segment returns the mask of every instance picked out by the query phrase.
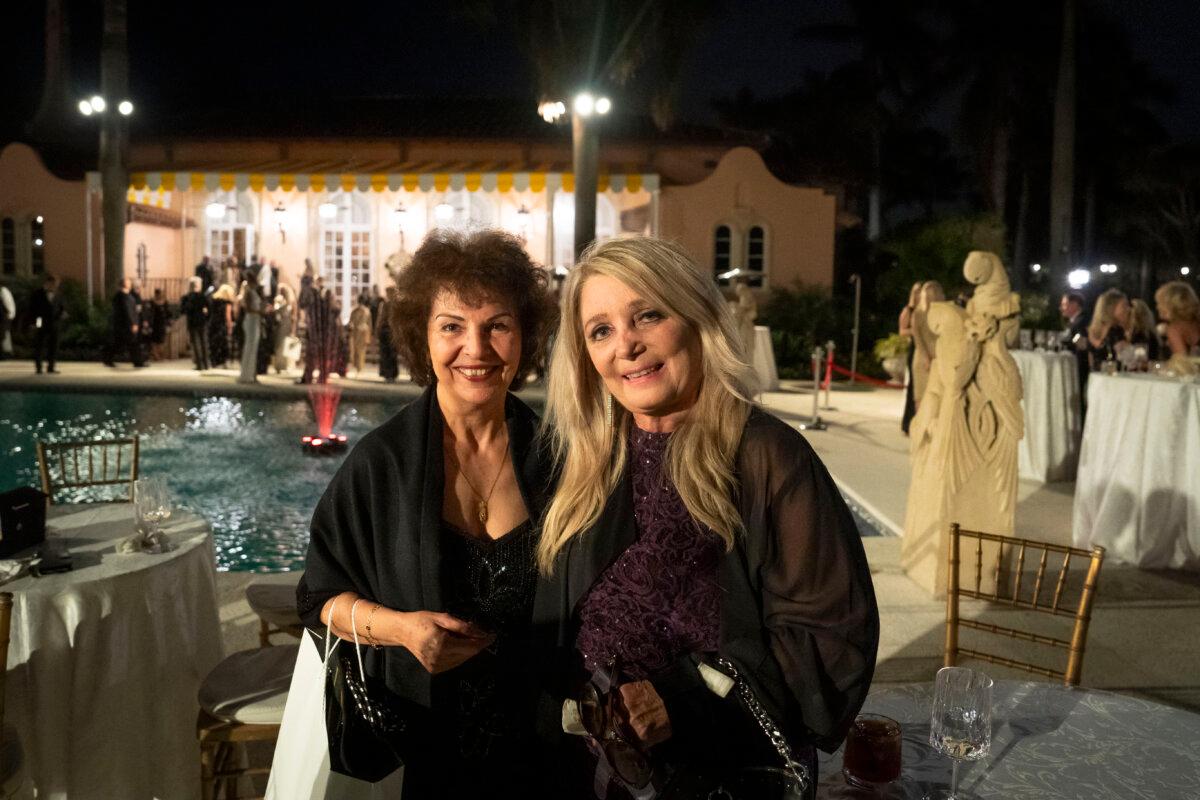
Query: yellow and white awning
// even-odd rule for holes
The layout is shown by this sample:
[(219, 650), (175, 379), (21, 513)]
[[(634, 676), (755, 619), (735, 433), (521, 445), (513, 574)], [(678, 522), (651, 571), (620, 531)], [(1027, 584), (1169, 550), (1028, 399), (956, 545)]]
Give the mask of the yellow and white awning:
[[(131, 173), (129, 186), (133, 192), (208, 191), (225, 190), (328, 192), (339, 191), (382, 192), (386, 190), (415, 192), (476, 191), (492, 192), (560, 190), (574, 192), (574, 174), (570, 172), (419, 172), (362, 173), (176, 172), (175, 171)], [(660, 186), (659, 175), (651, 173), (625, 173), (621, 174), (601, 174), (598, 179), (598, 191), (623, 192), (656, 191)]]

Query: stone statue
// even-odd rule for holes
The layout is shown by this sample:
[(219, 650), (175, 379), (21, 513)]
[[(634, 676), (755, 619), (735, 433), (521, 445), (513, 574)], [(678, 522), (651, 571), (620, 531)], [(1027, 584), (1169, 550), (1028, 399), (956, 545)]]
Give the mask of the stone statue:
[(949, 301), (929, 305), (928, 323), (937, 340), (925, 395), (911, 424), (911, 476), (901, 562), (909, 576), (936, 596), (945, 593), (949, 525), (954, 521), (966, 528), (1002, 535), (1013, 535), (1017, 484), (1017, 446), (1024, 433), (1021, 377), (1007, 347), (1018, 328), (1019, 296), (1011, 291), (1004, 267), (995, 254), (973, 251), (964, 264), (964, 277), (977, 288), (965, 311)]
[(739, 334), (743, 344), (746, 363), (754, 364), (755, 339), (755, 323), (758, 307), (752, 291), (745, 280), (738, 280), (735, 286), (736, 301), (731, 303)]

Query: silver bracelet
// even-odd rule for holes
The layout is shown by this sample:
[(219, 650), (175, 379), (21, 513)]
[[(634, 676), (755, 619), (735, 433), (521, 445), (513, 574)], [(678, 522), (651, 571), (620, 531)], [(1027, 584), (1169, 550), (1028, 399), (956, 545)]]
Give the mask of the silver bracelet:
[(785, 768), (798, 783), (802, 791), (807, 790), (811, 782), (811, 777), (807, 766), (795, 759), (790, 746), (779, 727), (762, 705), (752, 688), (742, 677), (732, 662), (723, 657), (717, 657), (716, 664), (734, 679), (738, 695), (783, 761)]

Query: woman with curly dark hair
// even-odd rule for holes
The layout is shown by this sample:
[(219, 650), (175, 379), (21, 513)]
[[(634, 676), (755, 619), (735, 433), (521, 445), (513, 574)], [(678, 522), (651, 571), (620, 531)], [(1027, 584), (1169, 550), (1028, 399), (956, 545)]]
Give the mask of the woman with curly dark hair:
[[(536, 578), (534, 521), (540, 517), (547, 493), (547, 465), (534, 442), (539, 419), (509, 391), (542, 364), (546, 337), (555, 317), (544, 270), (532, 263), (518, 239), (495, 230), (467, 234), (438, 231), (427, 238), (397, 282), (396, 299), (387, 307), (394, 341), (415, 382), (427, 387), (423, 395), (362, 439), (346, 459), (315, 509), (304, 575), (298, 589), (298, 608), (306, 627), (373, 644), (365, 653), (366, 675), (384, 687), (386, 707), (404, 724), (392, 745), (404, 765), (404, 797), (525, 796), (534, 779), (532, 719), (537, 687), (531, 684), (527, 640)], [(362, 769), (382, 775), (376, 763)]]

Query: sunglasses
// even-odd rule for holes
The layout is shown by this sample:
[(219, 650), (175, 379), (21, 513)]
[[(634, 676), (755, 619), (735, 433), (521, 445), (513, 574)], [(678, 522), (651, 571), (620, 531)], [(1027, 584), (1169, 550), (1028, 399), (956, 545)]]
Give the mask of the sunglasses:
[(653, 770), (649, 760), (643, 751), (623, 736), (617, 728), (617, 718), (613, 711), (615, 686), (609, 676), (616, 676), (616, 666), (614, 661), (601, 679), (609, 688), (603, 692), (596, 684), (597, 676), (583, 686), (580, 697), (577, 701), (580, 719), (586, 731), (601, 747), (610, 765), (619, 778), (634, 789), (642, 789), (651, 782)]

